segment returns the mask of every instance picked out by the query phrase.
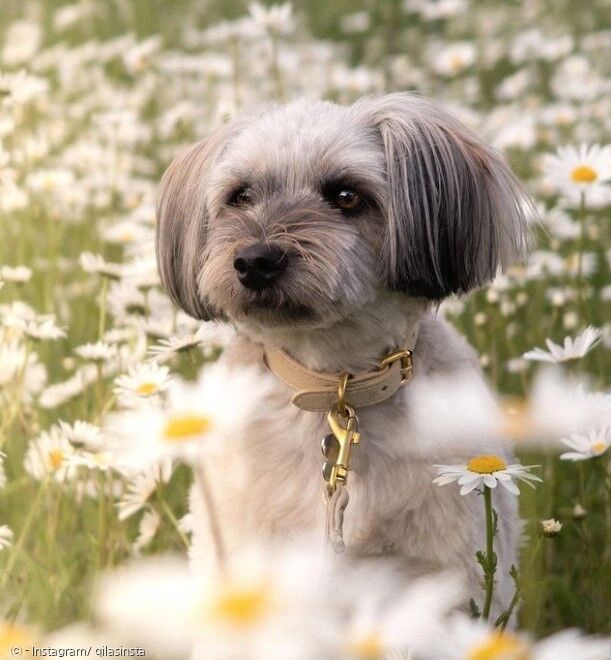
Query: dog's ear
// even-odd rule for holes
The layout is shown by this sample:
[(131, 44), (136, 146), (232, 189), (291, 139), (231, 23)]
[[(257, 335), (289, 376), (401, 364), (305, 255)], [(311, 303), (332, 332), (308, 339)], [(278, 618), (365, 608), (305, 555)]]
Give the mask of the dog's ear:
[(385, 278), (391, 288), (432, 299), (440, 299), (453, 293), (464, 293), (493, 279), (497, 271), (521, 256), (528, 242), (527, 216), (533, 210), (530, 201), (500, 155), (483, 143), (461, 123), (426, 100), (405, 93), (399, 93), (362, 101), (369, 122), (373, 122), (379, 132), (385, 152), (388, 186)]
[(174, 303), (196, 319), (209, 320), (213, 314), (198, 292), (198, 278), (201, 270), (207, 230), (208, 216), (205, 194), (210, 170), (217, 161), (229, 139), (238, 132), (238, 126), (235, 122), (221, 127), (215, 131), (207, 138), (193, 145), (175, 159), (166, 171), (161, 181), (157, 203), (156, 250), (158, 267), (162, 284)]

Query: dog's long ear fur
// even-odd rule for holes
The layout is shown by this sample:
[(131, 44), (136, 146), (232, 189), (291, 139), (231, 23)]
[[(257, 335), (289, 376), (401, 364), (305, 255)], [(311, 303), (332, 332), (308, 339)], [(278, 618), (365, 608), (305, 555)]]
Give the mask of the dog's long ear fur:
[(386, 242), (387, 259), (385, 276), (391, 288), (433, 299), (440, 299), (453, 293), (464, 293), (491, 280), (498, 271), (522, 255), (528, 241), (527, 215), (532, 207), (525, 193), (499, 154), (483, 143), (462, 124), (426, 100), (408, 94), (398, 93), (375, 99), (367, 99), (358, 103), (379, 131), (385, 150), (389, 191), (386, 210), (388, 222)]
[(173, 302), (193, 317), (204, 320), (211, 319), (211, 313), (198, 293), (198, 278), (201, 268), (208, 220), (205, 195), (208, 175), (230, 137), (238, 132), (237, 122), (219, 128), (208, 137), (192, 146), (174, 160), (166, 171), (161, 181), (157, 204), (156, 250), (158, 267), (163, 285)]

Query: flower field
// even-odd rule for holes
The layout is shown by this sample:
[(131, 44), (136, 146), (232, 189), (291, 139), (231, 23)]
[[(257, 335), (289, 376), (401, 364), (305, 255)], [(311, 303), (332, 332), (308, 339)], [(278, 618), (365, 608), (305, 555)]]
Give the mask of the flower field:
[[(145, 647), (147, 658), (199, 658), (383, 658), (412, 648), (416, 658), (489, 660), (611, 657), (611, 524), (611, 280), (611, 29), (605, 0), (513, 3), (488, 0), (345, 0), (272, 5), (212, 1), (112, 0), (1, 0), (0, 17), (0, 658), (15, 656), (13, 648)], [(199, 323), (174, 308), (160, 286), (155, 259), (155, 198), (162, 172), (181, 150), (245, 108), (304, 96), (348, 103), (364, 94), (410, 90), (435, 99), (504, 154), (534, 201), (532, 248), (527, 258), (470, 297), (444, 300), (439, 310), (476, 348), (487, 379), (500, 396), (493, 412), (465, 389), (453, 412), (470, 420), (491, 419), (517, 453), (513, 466), (494, 456), (476, 456), (466, 465), (440, 465), (435, 481), (440, 488), (460, 488), (464, 497), (481, 497), (489, 520), (488, 546), (474, 559), (482, 568), (482, 593), (464, 595), (451, 578), (422, 578), (390, 608), (375, 589), (393, 581), (391, 570), (370, 567), (341, 585), (343, 608), (328, 605), (339, 589), (332, 568), (320, 569), (302, 547), (267, 556), (264, 548), (245, 549), (226, 576), (209, 569), (195, 582), (185, 567), (192, 529), (187, 494), (202, 456), (232, 434), (247, 432), (242, 420), (261, 413), (255, 409), (236, 415), (232, 402), (254, 387), (247, 371), (228, 388), (223, 368), (214, 363), (233, 330), (217, 323)], [(494, 582), (495, 488), (506, 488), (518, 497), (525, 530), (513, 597), (501, 619), (485, 621)], [(447, 614), (462, 601), (471, 603), (471, 616)]]

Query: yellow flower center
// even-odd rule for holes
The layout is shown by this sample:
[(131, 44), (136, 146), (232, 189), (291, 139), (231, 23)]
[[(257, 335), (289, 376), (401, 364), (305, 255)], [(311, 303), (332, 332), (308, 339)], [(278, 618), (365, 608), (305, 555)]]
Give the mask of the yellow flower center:
[(166, 423), (163, 435), (165, 440), (169, 442), (178, 442), (192, 439), (194, 437), (207, 432), (211, 426), (211, 420), (207, 417), (194, 414), (185, 414), (183, 415), (170, 417)]
[(508, 397), (501, 402), (501, 410), (503, 415), (502, 426), (502, 434), (514, 440), (522, 440), (528, 437), (533, 430), (533, 422), (530, 407), (527, 400), (517, 397)]
[(250, 626), (258, 622), (269, 611), (271, 604), (271, 596), (269, 587), (265, 584), (229, 589), (220, 594), (213, 605), (212, 611), (214, 616), (233, 626), (242, 627)]
[(377, 660), (383, 657), (385, 650), (384, 646), (380, 637), (375, 631), (361, 637), (350, 643), (347, 650), (350, 656), (354, 656), (362, 660)]
[(9, 657), (9, 650), (15, 647), (25, 647), (30, 645), (33, 640), (26, 630), (15, 625), (0, 623), (0, 657)]
[(65, 457), (64, 453), (61, 449), (56, 449), (49, 452), (48, 456), (51, 466), (54, 470), (58, 470), (62, 465), (64, 461)]
[(484, 641), (470, 649), (468, 655), (468, 660), (529, 660), (531, 655), (527, 646), (518, 638), (510, 634), (494, 631)]
[(605, 451), (607, 447), (606, 443), (602, 442), (596, 442), (591, 445), (591, 449), (595, 454), (599, 455), (601, 454)]
[(499, 457), (494, 455), (482, 455), (473, 458), (468, 462), (467, 467), (469, 471), (484, 474), (488, 474), (507, 468), (505, 461)]
[(152, 382), (142, 382), (136, 389), (137, 393), (141, 396), (145, 397), (156, 393), (158, 390), (156, 383)]
[(573, 169), (570, 176), (571, 180), (575, 183), (591, 183), (595, 181), (598, 177), (597, 172), (591, 167), (587, 165), (580, 165)]
[(452, 71), (457, 72), (461, 70), (464, 66), (465, 62), (464, 58), (460, 55), (453, 55), (450, 59), (450, 67)]

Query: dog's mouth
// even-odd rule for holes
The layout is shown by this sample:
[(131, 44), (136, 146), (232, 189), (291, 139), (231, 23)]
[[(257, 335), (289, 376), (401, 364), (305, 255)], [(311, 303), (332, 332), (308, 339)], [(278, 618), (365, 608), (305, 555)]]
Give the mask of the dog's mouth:
[(260, 322), (276, 325), (288, 322), (313, 322), (317, 320), (318, 316), (316, 312), (310, 307), (297, 301), (287, 300), (274, 300), (267, 296), (256, 295), (252, 299), (241, 306), (240, 312), (247, 318), (253, 318)]

